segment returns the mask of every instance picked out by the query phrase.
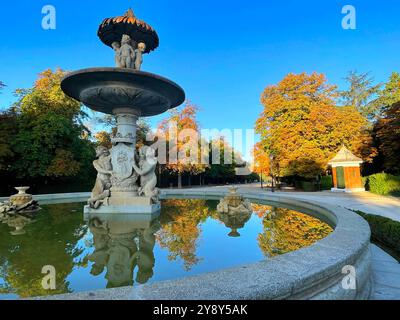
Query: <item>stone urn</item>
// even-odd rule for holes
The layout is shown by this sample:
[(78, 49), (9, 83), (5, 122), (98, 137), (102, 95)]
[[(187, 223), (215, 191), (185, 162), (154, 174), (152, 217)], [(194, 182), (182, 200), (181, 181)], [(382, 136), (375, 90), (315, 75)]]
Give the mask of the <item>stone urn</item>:
[(31, 187), (15, 187), (15, 188), (18, 192), (18, 194), (12, 195), (10, 198), (10, 203), (18, 207), (30, 202), (31, 200), (32, 202), (32, 195), (26, 193), (26, 191)]
[(251, 211), (247, 212), (224, 213), (220, 212), (218, 215), (219, 219), (223, 222), (226, 227), (231, 229), (231, 230), (228, 235), (230, 237), (237, 237), (241, 236), (237, 229), (241, 229), (244, 228), (245, 224), (249, 221), (252, 215)]
[(227, 202), (228, 206), (233, 207), (238, 207), (243, 201), (243, 197), (239, 194), (237, 193), (237, 189), (239, 189), (235, 187), (231, 187), (229, 190), (229, 194), (225, 197), (225, 201)]
[(18, 215), (14, 217), (7, 221), (8, 226), (11, 227), (15, 228), (15, 230), (11, 231), (10, 234), (13, 235), (22, 235), (26, 233), (24, 229), (24, 228), (27, 224), (31, 223), (31, 219), (27, 217), (20, 215)]

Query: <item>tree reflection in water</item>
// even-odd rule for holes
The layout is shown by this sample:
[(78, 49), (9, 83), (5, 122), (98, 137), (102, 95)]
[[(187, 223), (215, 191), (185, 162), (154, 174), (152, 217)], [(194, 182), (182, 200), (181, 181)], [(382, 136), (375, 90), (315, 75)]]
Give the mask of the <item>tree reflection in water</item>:
[(253, 204), (253, 210), (262, 220), (263, 228), (263, 232), (258, 235), (258, 243), (265, 256), (271, 257), (300, 249), (311, 245), (317, 241), (329, 235), (333, 230), (329, 225), (314, 217), (290, 209), (273, 207), (264, 205)]
[(167, 248), (169, 252), (168, 259), (173, 261), (180, 257), (184, 262), (184, 268), (189, 271), (192, 266), (198, 264), (200, 261), (196, 254), (197, 244), (201, 231), (201, 224), (205, 222), (208, 217), (217, 215), (215, 208), (211, 209), (206, 200), (190, 199), (170, 199), (163, 202), (161, 220), (162, 228), (157, 235), (157, 240), (162, 248)]
[[(82, 204), (68, 204), (44, 206), (42, 211), (32, 222), (24, 227), (25, 234), (11, 236), (11, 228), (5, 224), (0, 224), (0, 297), (28, 297), (124, 286), (128, 286), (213, 271), (246, 262), (255, 262), (265, 257), (271, 257), (307, 246), (328, 235), (332, 230), (328, 225), (308, 215), (287, 209), (253, 204), (254, 214), (218, 214), (216, 208), (218, 201), (187, 199), (163, 200), (161, 216), (154, 219), (138, 219), (137, 216), (116, 215), (112, 218), (105, 216), (92, 216), (86, 223), (83, 219)], [(43, 278), (42, 267), (50, 264), (56, 268), (56, 291), (42, 289), (41, 282)], [(227, 237), (227, 228), (232, 229)]]
[[(0, 225), (0, 293), (15, 294), (23, 298), (27, 297), (71, 292), (67, 276), (72, 272), (74, 265), (74, 259), (81, 254), (82, 250), (77, 244), (86, 232), (87, 228), (82, 219), (82, 215), (73, 214), (72, 212), (83, 207), (79, 204), (65, 204), (61, 205), (44, 206), (34, 222), (24, 227), (26, 233), (15, 237), (9, 234), (9, 227), (5, 225)], [(56, 290), (45, 290), (41, 285), (43, 276), (42, 267), (50, 264), (56, 268)]]

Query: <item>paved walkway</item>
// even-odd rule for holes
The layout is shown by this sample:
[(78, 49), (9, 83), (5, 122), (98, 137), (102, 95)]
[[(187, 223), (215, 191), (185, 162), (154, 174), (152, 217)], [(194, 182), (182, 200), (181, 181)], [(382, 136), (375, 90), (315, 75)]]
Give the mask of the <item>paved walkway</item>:
[(400, 300), (400, 264), (392, 257), (378, 247), (372, 244), (371, 246), (372, 260), (372, 271), (374, 279), (374, 292), (371, 299), (378, 300)]

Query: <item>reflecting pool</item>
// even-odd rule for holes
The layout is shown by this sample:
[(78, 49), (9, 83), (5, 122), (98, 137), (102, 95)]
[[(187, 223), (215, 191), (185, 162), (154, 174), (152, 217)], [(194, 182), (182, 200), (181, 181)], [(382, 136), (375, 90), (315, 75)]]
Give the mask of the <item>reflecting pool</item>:
[[(254, 213), (229, 215), (217, 212), (217, 200), (183, 199), (171, 199), (162, 201), (162, 211), (160, 216), (153, 219), (126, 215), (116, 216), (92, 216), (83, 218), (83, 203), (44, 205), (36, 218), (24, 226), (24, 232), (15, 233), (12, 227), (6, 224), (0, 224), (0, 299), (5, 299), (75, 292), (141, 284), (193, 275), (266, 259), (310, 245), (331, 233), (332, 229), (329, 225), (314, 217), (289, 209), (252, 203)], [(56, 273), (56, 290), (43, 289), (42, 280), (47, 274), (42, 274), (43, 266), (54, 266)]]

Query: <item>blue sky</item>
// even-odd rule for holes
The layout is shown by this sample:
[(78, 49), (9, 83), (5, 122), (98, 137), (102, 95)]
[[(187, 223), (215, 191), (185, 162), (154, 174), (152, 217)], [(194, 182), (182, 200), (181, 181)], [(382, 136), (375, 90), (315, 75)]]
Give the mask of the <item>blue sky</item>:
[[(115, 1), (91, 0), (16, 0), (1, 2), (0, 80), (9, 85), (0, 96), (0, 108), (8, 107), (14, 100), (12, 93), (16, 88), (30, 87), (39, 72), (47, 68), (61, 67), (68, 70), (113, 65), (113, 51), (99, 41), (96, 34), (98, 26), (103, 18), (121, 15), (129, 7), (133, 8), (138, 18), (145, 20), (157, 30), (160, 38), (160, 47), (144, 59), (143, 70), (160, 74), (178, 83), (185, 89), (188, 99), (201, 107), (200, 122), (203, 128), (252, 128), (262, 108), (258, 99), (264, 87), (277, 82), (290, 72), (321, 72), (327, 75), (329, 82), (344, 88), (343, 78), (349, 70), (370, 71), (377, 81), (386, 81), (392, 71), (400, 71), (400, 26), (398, 19), (400, 12), (400, 1), (396, 0), (318, 0), (288, 0), (284, 1), (258, 0), (241, 1), (215, 0), (192, 1), (184, 0), (119, 0)], [(44, 31), (41, 27), (42, 7), (48, 4), (54, 5), (57, 11), (57, 30)], [(355, 6), (357, 14), (357, 30), (345, 30), (341, 28), (342, 7), (348, 4)], [(163, 116), (159, 116), (152, 120), (153, 125)]]

